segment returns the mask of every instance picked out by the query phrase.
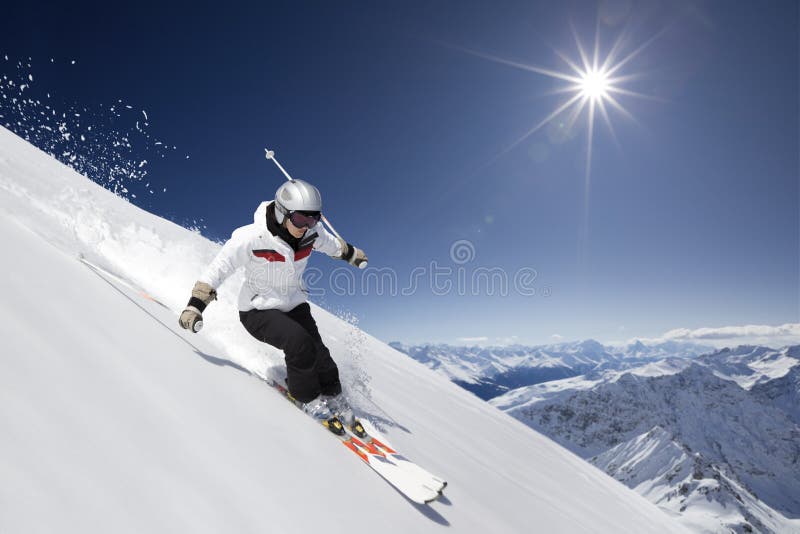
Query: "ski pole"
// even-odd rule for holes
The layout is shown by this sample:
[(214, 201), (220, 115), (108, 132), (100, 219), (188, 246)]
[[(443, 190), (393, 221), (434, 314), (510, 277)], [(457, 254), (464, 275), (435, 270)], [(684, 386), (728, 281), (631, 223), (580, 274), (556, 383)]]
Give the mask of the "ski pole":
[[(265, 158), (269, 160), (273, 161), (289, 182), (294, 180), (293, 179), (280, 163), (276, 160), (274, 151), (265, 148)], [(336, 237), (343, 241), (345, 241), (325, 216), (324, 214), (321, 214), (321, 219), (330, 229)], [(362, 262), (359, 266), (360, 269), (366, 268), (368, 262)]]

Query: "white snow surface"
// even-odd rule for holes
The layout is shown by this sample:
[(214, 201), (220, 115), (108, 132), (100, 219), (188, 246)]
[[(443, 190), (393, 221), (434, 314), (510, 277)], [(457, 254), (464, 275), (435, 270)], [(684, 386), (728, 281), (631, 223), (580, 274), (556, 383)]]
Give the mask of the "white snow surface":
[[(251, 339), (239, 324), (234, 301), (240, 278), (227, 282), (206, 314), (203, 333), (195, 335), (180, 331), (176, 320), (197, 275), (220, 247), (201, 236), (137, 208), (86, 179), (0, 127), (0, 241), (4, 251), (0, 328), (3, 344), (0, 378), (0, 533), (317, 532), (530, 532), (533, 524), (538, 532), (684, 532), (683, 527), (641, 496), (549, 440), (339, 318), (313, 305), (313, 311), (359, 413), (381, 429), (393, 446), (450, 482), (444, 499), (429, 506), (414, 505), (401, 496), (323, 429), (302, 415), (259, 379), (282, 362), (280, 353)], [(96, 272), (78, 260), (79, 254), (120, 278)]]

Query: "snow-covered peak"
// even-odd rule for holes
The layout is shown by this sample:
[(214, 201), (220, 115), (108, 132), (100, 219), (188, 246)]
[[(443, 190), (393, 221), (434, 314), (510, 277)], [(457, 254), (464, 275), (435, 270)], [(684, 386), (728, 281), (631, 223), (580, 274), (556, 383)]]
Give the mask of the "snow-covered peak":
[[(797, 366), (783, 377), (771, 382), (775, 387), (748, 392), (733, 381), (721, 378), (710, 366), (703, 363), (684, 361), (683, 369), (676, 364), (672, 373), (626, 372), (608, 373), (594, 381), (579, 377), (558, 383), (544, 384), (509, 393), (491, 402), (532, 427), (555, 439), (583, 457), (596, 460), (604, 469), (668, 509), (673, 509), (675, 503), (664, 505), (663, 499), (677, 498), (681, 504), (675, 511), (686, 512), (686, 507), (701, 506), (681, 516), (690, 524), (709, 514), (728, 525), (780, 525), (776, 532), (784, 531), (790, 524), (786, 518), (800, 516), (800, 468), (796, 460), (800, 450), (800, 428), (787, 410), (798, 397)], [(723, 522), (724, 509), (744, 491), (749, 495), (739, 497), (736, 512)], [(701, 464), (707, 466), (687, 480), (685, 474), (686, 466)]]
[(591, 459), (594, 464), (663, 508), (681, 517), (682, 522), (696, 532), (737, 532), (752, 529), (758, 532), (784, 532), (792, 529), (791, 523), (774, 510), (762, 503), (750, 492), (721, 468), (677, 440), (675, 436), (661, 427), (657, 426), (646, 432), (636, 436)]
[(627, 344), (612, 347), (613, 351), (622, 355), (626, 358), (640, 359), (647, 358), (653, 359), (671, 357), (695, 358), (700, 355), (715, 351), (712, 346), (704, 345), (690, 342), (666, 341), (655, 343), (645, 343), (637, 339)]
[(545, 345), (541, 347), (542, 350), (547, 351), (551, 351), (559, 353), (563, 353), (582, 354), (586, 356), (592, 355), (601, 356), (607, 354), (606, 347), (594, 339), (587, 339), (584, 340)]
[(777, 407), (785, 412), (796, 424), (800, 425), (800, 365), (794, 365), (785, 375), (766, 381), (762, 381), (752, 387), (750, 391), (758, 398), (764, 402)]
[(783, 376), (800, 364), (800, 346), (787, 347), (777, 350), (761, 346), (742, 345), (732, 349), (726, 348), (701, 357), (697, 361), (713, 370), (719, 377), (734, 381), (744, 388), (748, 390), (758, 384), (762, 384)]
[(645, 354), (647, 350), (647, 346), (642, 343), (641, 340), (637, 340), (626, 347), (626, 353), (637, 356)]

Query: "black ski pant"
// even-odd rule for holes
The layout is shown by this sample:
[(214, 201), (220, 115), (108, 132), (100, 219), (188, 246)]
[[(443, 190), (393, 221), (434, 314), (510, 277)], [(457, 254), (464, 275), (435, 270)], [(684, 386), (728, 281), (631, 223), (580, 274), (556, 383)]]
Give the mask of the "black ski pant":
[(342, 390), (337, 367), (321, 338), (316, 323), (312, 317), (309, 304), (303, 303), (287, 312), (274, 309), (240, 312), (240, 320), (247, 331), (257, 339), (284, 351), (287, 370), (289, 391), (294, 398), (301, 402), (309, 402), (321, 393), (327, 395), (338, 395)]

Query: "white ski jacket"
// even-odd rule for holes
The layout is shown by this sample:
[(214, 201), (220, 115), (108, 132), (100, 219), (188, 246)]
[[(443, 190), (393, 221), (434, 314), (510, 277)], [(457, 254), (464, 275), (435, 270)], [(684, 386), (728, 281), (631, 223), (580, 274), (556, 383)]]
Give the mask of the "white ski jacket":
[(215, 289), (240, 267), (245, 267), (245, 281), (239, 293), (238, 307), (241, 312), (256, 309), (278, 309), (286, 312), (307, 300), (307, 291), (303, 284), (302, 276), (311, 253), (315, 249), (337, 258), (343, 253), (340, 242), (325, 229), (321, 222), (308, 230), (301, 239), (297, 251), (281, 238), (272, 234), (267, 226), (267, 208), (273, 201), (265, 201), (260, 204), (254, 214), (254, 223), (236, 229), (214, 259), (200, 277), (199, 281), (205, 282)]

